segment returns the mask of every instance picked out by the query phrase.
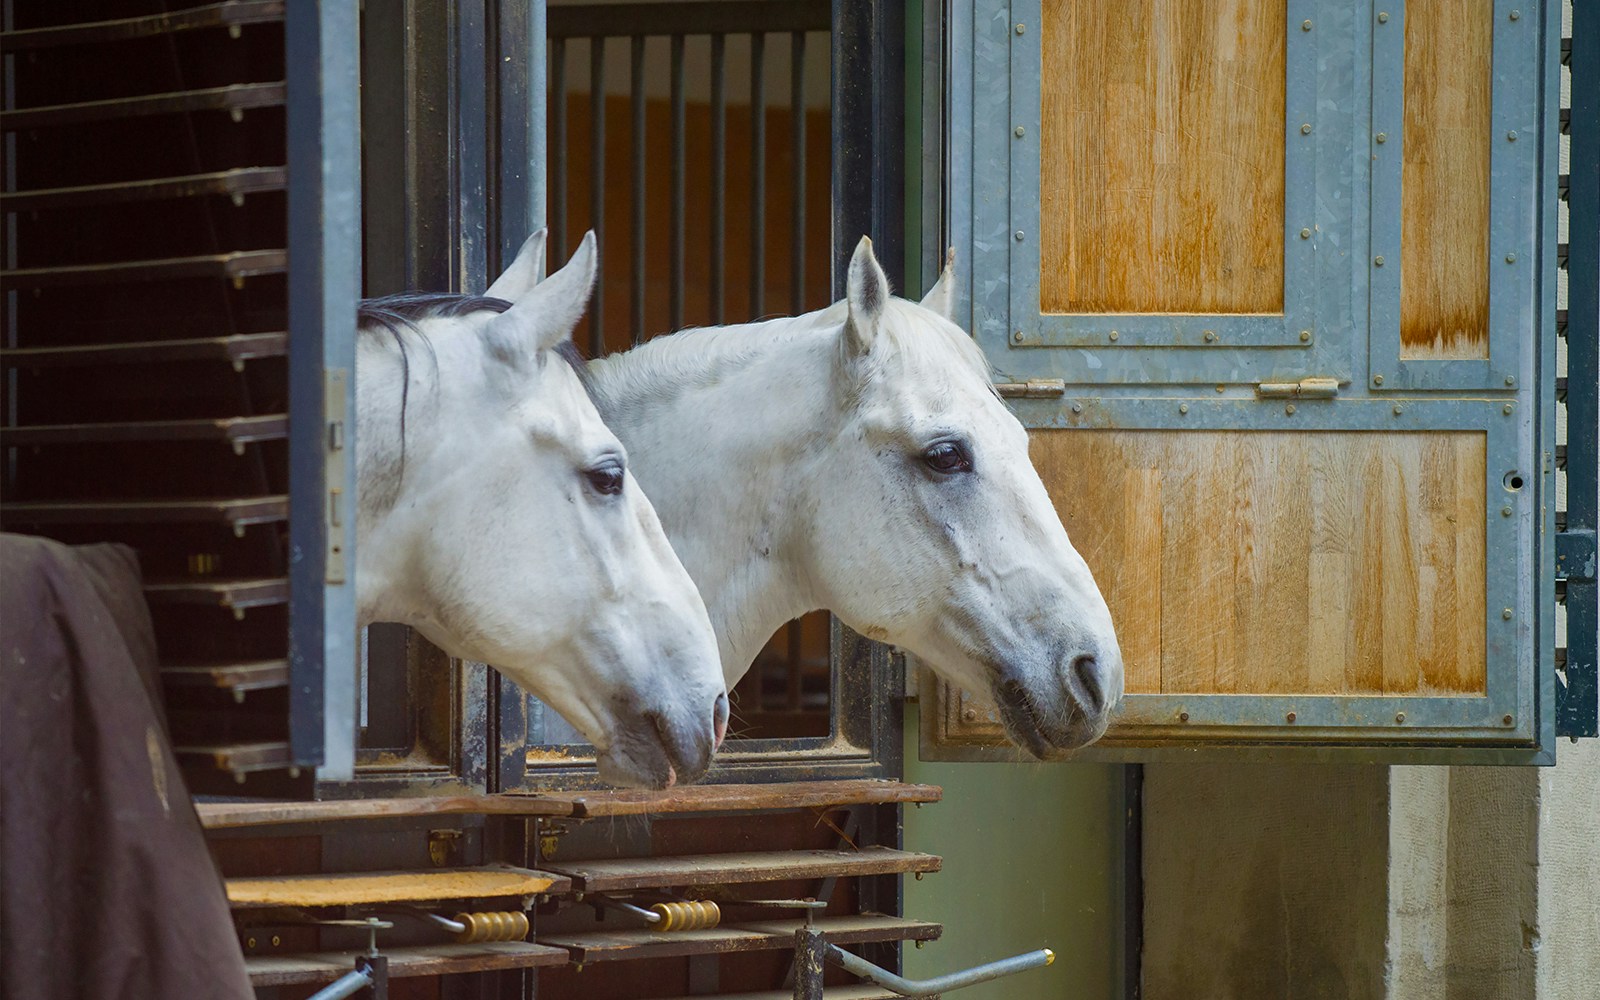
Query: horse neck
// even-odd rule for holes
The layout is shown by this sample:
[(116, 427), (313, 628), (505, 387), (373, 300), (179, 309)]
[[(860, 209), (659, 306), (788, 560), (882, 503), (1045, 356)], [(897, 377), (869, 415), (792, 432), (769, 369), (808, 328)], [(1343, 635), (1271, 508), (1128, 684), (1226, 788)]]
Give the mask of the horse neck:
[[(717, 635), (725, 674), (730, 683), (743, 674), (770, 636), (786, 622), (820, 606), (806, 563), (809, 515), (799, 501), (834, 431), (826, 422), (837, 409), (828, 399), (835, 338), (808, 326), (777, 328), (780, 323), (805, 324), (810, 316), (747, 327), (708, 329), (656, 340), (646, 347), (591, 364), (595, 394), (603, 418), (627, 447), (635, 476), (653, 504), (675, 550), (702, 594)], [(694, 450), (693, 462), (681, 461), (686, 444)]]

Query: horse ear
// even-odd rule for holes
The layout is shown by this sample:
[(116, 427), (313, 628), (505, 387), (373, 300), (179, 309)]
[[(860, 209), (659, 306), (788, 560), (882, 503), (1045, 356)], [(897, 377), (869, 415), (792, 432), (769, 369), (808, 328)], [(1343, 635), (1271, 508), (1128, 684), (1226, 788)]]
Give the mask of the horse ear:
[(586, 310), (597, 271), (596, 235), (590, 230), (566, 265), (535, 286), (489, 324), (487, 334), (496, 353), (508, 359), (527, 358), (569, 340), (576, 325)]
[(848, 268), (846, 297), (848, 314), (845, 326), (845, 336), (853, 354), (867, 354), (870, 350), (890, 295), (888, 280), (874, 254), (870, 238), (863, 236), (855, 250)]
[(492, 297), (514, 302), (521, 298), (537, 283), (547, 241), (548, 230), (542, 228), (531, 235), (523, 244), (515, 258), (498, 279), (494, 281), (484, 293), (485, 297)]
[(956, 294), (956, 281), (954, 273), (955, 249), (952, 247), (947, 250), (944, 268), (933, 286), (921, 301), (921, 306), (939, 314), (948, 320), (953, 320)]

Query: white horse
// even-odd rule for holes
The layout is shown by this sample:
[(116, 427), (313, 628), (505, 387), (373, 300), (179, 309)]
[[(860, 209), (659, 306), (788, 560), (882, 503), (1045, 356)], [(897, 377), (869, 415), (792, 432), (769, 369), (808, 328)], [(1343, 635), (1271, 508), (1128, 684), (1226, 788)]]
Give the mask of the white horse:
[(603, 416), (633, 454), (636, 473), (708, 606), (717, 633), (725, 678), (732, 687), (776, 628), (805, 612), (827, 608), (860, 633), (910, 651), (956, 685), (994, 697), (1010, 737), (1037, 756), (1087, 744), (1102, 735), (1123, 688), (1122, 660), (1108, 609), (1082, 557), (1075, 551), (1028, 456), (1028, 435), (993, 390), (987, 363), (977, 345), (949, 320), (954, 291), (953, 260), (921, 305), (891, 297), (886, 278), (864, 237), (849, 266), (847, 299), (819, 312), (747, 325), (684, 331), (590, 364), (591, 388)]
[(452, 656), (490, 663), (566, 717), (596, 747), (601, 778), (614, 784), (661, 787), (702, 776), (724, 731), (728, 706), (714, 636), (703, 602), (629, 469), (623, 446), (602, 422), (582, 383), (570, 336), (587, 303), (596, 270), (592, 232), (565, 268), (535, 285), (546, 236), (541, 230), (484, 297), (404, 295), (362, 303), (357, 360), (358, 547), (357, 590), (360, 623), (396, 622), (411, 626)]

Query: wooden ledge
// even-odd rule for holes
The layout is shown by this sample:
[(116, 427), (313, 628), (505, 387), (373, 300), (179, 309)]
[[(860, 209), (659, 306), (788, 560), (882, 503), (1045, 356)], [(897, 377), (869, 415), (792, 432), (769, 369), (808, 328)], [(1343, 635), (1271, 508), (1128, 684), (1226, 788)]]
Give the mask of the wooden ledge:
[[(581, 963), (647, 959), (751, 951), (793, 949), (796, 930), (803, 926), (802, 920), (749, 922), (703, 930), (658, 932), (646, 929), (548, 933), (539, 937), (540, 943), (568, 949), (574, 962)], [(943, 932), (940, 924), (879, 915), (850, 915), (816, 919), (814, 926), (825, 933), (830, 942), (841, 945), (876, 941), (935, 940)]]
[(575, 891), (601, 892), (684, 886), (699, 886), (834, 877), (849, 877), (916, 872), (937, 872), (943, 862), (937, 856), (870, 845), (858, 850), (804, 850), (648, 857), (567, 862), (550, 865), (551, 871), (571, 877)]
[(203, 826), (209, 830), (274, 825), (442, 815), (501, 815), (565, 817), (571, 814), (570, 802), (533, 796), (481, 795), (290, 802), (278, 801), (241, 802), (197, 802), (196, 807)]
[(570, 801), (574, 819), (630, 815), (742, 811), (790, 810), (851, 805), (914, 802), (938, 802), (942, 795), (940, 787), (876, 779), (758, 784), (699, 785), (658, 791), (622, 790), (546, 794), (540, 797)]
[[(391, 978), (434, 976), (566, 964), (569, 955), (565, 950), (527, 942), (501, 942), (497, 943), (457, 944), (379, 949), (388, 959), (388, 973)], [(331, 982), (353, 969), (353, 955), (349, 953), (325, 952), (318, 953), (246, 956), (245, 962), (252, 986), (256, 988)]]
[(548, 892), (566, 892), (570, 887), (570, 879), (544, 872), (506, 866), (418, 871), (325, 874), (225, 880), (230, 907), (237, 909), (264, 907), (307, 907), (490, 898), (525, 898)]

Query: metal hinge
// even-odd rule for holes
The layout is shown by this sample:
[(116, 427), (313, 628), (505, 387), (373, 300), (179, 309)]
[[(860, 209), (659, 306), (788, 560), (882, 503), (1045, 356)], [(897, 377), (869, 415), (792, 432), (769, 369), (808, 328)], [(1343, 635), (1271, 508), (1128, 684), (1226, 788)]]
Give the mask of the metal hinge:
[(350, 500), (345, 491), (350, 450), (347, 442), (346, 409), (349, 369), (335, 368), (326, 371), (323, 398), (326, 433), (324, 470), (325, 500), (325, 529), (326, 547), (324, 556), (325, 582), (329, 584), (343, 584), (346, 578), (345, 528)]
[(1009, 382), (995, 383), (994, 388), (1003, 398), (1057, 398), (1064, 394), (1065, 386), (1064, 379), (1029, 379), (1023, 382)]
[(1333, 398), (1338, 394), (1339, 380), (1329, 377), (1309, 377), (1293, 382), (1263, 382), (1256, 386), (1257, 396), (1264, 398)]

